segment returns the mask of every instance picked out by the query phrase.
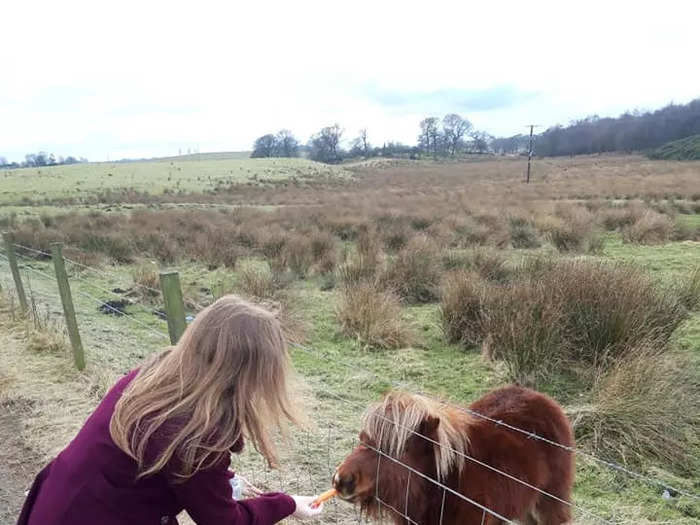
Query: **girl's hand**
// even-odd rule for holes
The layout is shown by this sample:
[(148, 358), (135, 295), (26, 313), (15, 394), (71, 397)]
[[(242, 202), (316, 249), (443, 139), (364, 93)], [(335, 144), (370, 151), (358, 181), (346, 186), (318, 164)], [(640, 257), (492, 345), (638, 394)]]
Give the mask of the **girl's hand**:
[(249, 497), (253, 497), (262, 495), (264, 491), (262, 491), (253, 485), (246, 479), (238, 473), (238, 478), (243, 482), (244, 486), (243, 492), (244, 496)]
[(291, 496), (295, 502), (296, 506), (296, 509), (292, 516), (300, 520), (307, 520), (319, 517), (323, 509), (323, 504), (322, 504), (315, 508), (310, 507), (316, 498), (307, 496)]

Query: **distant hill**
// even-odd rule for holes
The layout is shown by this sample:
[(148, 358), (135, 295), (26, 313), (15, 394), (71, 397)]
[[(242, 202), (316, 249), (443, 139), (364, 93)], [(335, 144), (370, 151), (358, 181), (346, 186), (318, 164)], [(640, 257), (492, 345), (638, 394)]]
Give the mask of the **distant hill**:
[(667, 160), (700, 160), (700, 134), (669, 142), (651, 151), (648, 155), (650, 159)]
[(234, 151), (232, 152), (217, 152), (195, 153), (172, 156), (164, 157), (142, 158), (128, 158), (115, 161), (106, 161), (113, 163), (146, 162), (169, 161), (203, 160), (223, 160), (246, 159), (250, 157), (250, 151)]

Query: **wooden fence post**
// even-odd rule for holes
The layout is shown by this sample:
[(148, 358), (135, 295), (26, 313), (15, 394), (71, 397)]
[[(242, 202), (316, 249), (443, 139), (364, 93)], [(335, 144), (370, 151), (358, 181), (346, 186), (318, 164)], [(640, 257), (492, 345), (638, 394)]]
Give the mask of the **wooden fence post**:
[(166, 312), (168, 328), (171, 344), (176, 344), (185, 330), (186, 326), (184, 304), (178, 272), (160, 272), (160, 283), (164, 300), (164, 304)]
[(2, 235), (11, 271), (14, 281), (21, 308), (23, 314), (26, 314), (28, 310), (28, 305), (16, 258), (14, 247), (14, 237), (12, 233), (8, 232), (3, 232)]
[(65, 268), (65, 264), (62, 253), (62, 243), (51, 243), (51, 249), (53, 262), (61, 300), (65, 317), (67, 329), (72, 348), (75, 365), (78, 370), (83, 370), (85, 366), (85, 361), (84, 352), (79, 332), (74, 309), (68, 277)]

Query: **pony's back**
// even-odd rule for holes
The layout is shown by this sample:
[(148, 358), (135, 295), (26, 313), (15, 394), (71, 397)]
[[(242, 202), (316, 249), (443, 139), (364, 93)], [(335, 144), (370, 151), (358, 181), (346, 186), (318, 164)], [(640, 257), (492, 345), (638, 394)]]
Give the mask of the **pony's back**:
[[(530, 389), (515, 385), (511, 385), (491, 392), (470, 405), (472, 411), (498, 421), (501, 421), (519, 429), (534, 433), (539, 436), (568, 447), (573, 447), (575, 443), (569, 420), (558, 403), (545, 395)], [(513, 430), (503, 428), (508, 432), (517, 432)]]
[[(573, 452), (475, 415), (469, 429), (470, 455), (482, 461), (565, 501), (570, 501), (575, 466)], [(518, 386), (509, 386), (491, 392), (469, 406), (472, 411), (491, 419), (573, 449), (575, 443), (570, 424), (560, 405), (546, 395)], [(473, 465), (462, 477), (462, 484), (474, 486), (478, 478), (483, 483), (489, 483), (494, 490), (488, 491), (494, 496), (490, 504), (502, 514), (522, 520), (527, 524), (556, 525), (568, 522), (571, 518), (569, 506), (496, 473)], [(498, 493), (511, 497), (498, 499)]]

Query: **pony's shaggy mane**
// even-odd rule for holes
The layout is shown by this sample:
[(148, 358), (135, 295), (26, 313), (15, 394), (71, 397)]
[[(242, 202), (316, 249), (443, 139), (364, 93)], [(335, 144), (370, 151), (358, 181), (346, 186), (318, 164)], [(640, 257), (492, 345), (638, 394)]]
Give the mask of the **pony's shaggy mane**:
[(404, 454), (409, 439), (415, 435), (421, 436), (421, 424), (428, 418), (439, 419), (439, 424), (435, 436), (429, 437), (437, 443), (432, 443), (438, 480), (444, 480), (455, 469), (460, 473), (465, 463), (469, 445), (466, 430), (471, 418), (466, 414), (448, 409), (445, 405), (423, 396), (401, 392), (393, 391), (380, 402), (371, 406), (366, 412), (363, 418), (363, 430), (381, 452), (397, 459)]

